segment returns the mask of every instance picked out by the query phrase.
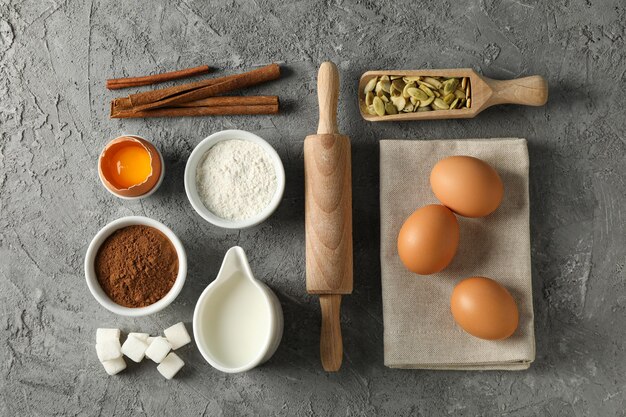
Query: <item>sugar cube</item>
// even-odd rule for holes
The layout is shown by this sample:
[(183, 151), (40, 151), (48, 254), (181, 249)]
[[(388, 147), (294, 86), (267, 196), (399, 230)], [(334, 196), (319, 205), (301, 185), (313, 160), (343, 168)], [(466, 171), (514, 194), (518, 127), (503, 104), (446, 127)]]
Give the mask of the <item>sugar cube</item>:
[(126, 368), (126, 363), (122, 357), (121, 357), (114, 359), (101, 362), (107, 374), (111, 375), (115, 375), (120, 372)]
[(156, 337), (148, 347), (145, 352), (145, 356), (153, 360), (154, 362), (159, 363), (163, 360), (171, 349), (169, 342), (163, 337)]
[(147, 338), (148, 340), (149, 334), (147, 333), (142, 333), (132, 332), (128, 334), (128, 337), (134, 337), (147, 343)]
[(161, 363), (157, 366), (157, 370), (168, 380), (173, 378), (177, 373), (184, 365), (184, 363), (173, 351), (165, 357)]
[(118, 339), (109, 339), (96, 344), (96, 350), (98, 358), (102, 362), (115, 359), (120, 358), (122, 354), (121, 349), (120, 343)]
[(132, 335), (132, 332), (128, 337), (124, 343), (121, 348), (121, 352), (135, 362), (140, 362), (143, 360), (146, 350), (148, 347), (147, 343), (140, 339)]
[(147, 344), (149, 345), (159, 336), (155, 337), (149, 336), (146, 341)]
[(173, 350), (175, 350), (191, 342), (191, 338), (182, 322), (180, 322), (164, 330), (164, 334), (171, 346)]
[(120, 331), (119, 329), (107, 328), (98, 328), (96, 334), (96, 343), (98, 344), (103, 342), (106, 340), (110, 340), (115, 339), (119, 340), (120, 336)]

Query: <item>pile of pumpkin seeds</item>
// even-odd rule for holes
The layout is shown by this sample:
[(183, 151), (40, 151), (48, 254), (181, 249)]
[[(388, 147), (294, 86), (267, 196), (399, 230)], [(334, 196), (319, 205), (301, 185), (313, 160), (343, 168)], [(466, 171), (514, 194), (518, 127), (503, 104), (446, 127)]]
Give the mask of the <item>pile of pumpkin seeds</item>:
[(366, 107), (369, 114), (381, 116), (402, 113), (419, 112), (439, 110), (451, 110), (471, 107), (471, 95), (470, 81), (468, 77), (454, 77), (450, 78), (433, 76), (390, 76), (384, 75), (379, 77), (374, 77), (367, 82), (364, 90)]

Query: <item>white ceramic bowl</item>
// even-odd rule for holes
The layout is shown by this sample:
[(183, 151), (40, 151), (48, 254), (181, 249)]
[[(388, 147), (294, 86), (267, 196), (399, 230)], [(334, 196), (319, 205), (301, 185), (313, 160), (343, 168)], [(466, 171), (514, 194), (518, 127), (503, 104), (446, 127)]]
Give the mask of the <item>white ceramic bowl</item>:
[[(92, 240), (87, 250), (85, 261), (85, 276), (88, 287), (95, 299), (104, 307), (113, 313), (125, 316), (136, 317), (149, 315), (160, 311), (173, 302), (182, 289), (186, 278), (187, 268), (187, 260), (185, 250), (181, 242), (175, 234), (165, 225), (155, 220), (141, 216), (127, 216), (114, 221), (108, 224), (101, 229)], [(94, 266), (97, 253), (100, 247), (109, 236), (117, 230), (132, 225), (143, 225), (153, 227), (163, 233), (170, 240), (177, 253), (179, 266), (177, 278), (173, 286), (167, 294), (161, 299), (155, 303), (145, 307), (131, 308), (119, 305), (109, 298), (100, 286), (96, 275)]]
[[(126, 200), (136, 200), (145, 198), (155, 193), (162, 183), (165, 175), (165, 165), (163, 157), (160, 151), (153, 143), (142, 137), (137, 135), (127, 135), (122, 135), (112, 140), (118, 139), (122, 137), (133, 137), (138, 138), (150, 143), (156, 151), (159, 157), (161, 164), (161, 173), (157, 182), (149, 191), (141, 195), (137, 196), (125, 196), (117, 193), (112, 190), (107, 186), (103, 177), (99, 174), (100, 181), (106, 190), (111, 194), (119, 198)], [(100, 164), (100, 157), (97, 163)]]
[[(283, 196), (285, 185), (285, 171), (280, 157), (271, 145), (263, 139), (252, 133), (240, 130), (225, 130), (213, 134), (206, 138), (197, 145), (189, 157), (186, 166), (184, 178), (185, 190), (190, 203), (198, 214), (206, 220), (216, 226), (229, 229), (241, 229), (254, 226), (264, 221), (276, 210)], [(247, 140), (253, 142), (261, 146), (269, 155), (274, 165), (277, 181), (276, 192), (268, 205), (256, 215), (243, 220), (230, 220), (219, 217), (213, 213), (205, 206), (200, 197), (197, 189), (196, 176), (197, 167), (205, 153), (218, 142), (232, 139)]]

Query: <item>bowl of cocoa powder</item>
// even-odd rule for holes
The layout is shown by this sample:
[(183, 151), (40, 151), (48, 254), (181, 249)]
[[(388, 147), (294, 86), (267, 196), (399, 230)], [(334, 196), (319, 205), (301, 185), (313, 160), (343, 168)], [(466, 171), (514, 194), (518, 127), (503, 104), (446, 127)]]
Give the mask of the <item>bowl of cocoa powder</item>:
[(90, 243), (85, 258), (85, 273), (87, 284), (92, 294), (101, 305), (113, 313), (125, 316), (144, 316), (158, 312), (170, 304), (179, 294), (184, 284), (187, 270), (186, 254), (183, 245), (174, 233), (165, 225), (155, 220), (141, 216), (129, 216), (113, 221), (100, 230)]

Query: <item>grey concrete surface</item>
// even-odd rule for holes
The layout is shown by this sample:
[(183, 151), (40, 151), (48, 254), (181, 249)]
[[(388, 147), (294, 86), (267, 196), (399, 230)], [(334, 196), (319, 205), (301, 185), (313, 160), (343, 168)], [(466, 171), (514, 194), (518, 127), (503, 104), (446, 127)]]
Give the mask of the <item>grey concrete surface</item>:
[[(509, 416), (624, 416), (626, 405), (626, 189), (625, 46), (626, 4), (621, 0), (584, 0), (358, 1), (120, 1), (0, 0), (0, 416), (272, 415)], [(391, 370), (384, 367), (379, 252), (378, 139), (484, 138), (509, 136), (528, 138), (531, 161), (532, 242), (537, 362), (526, 372), (440, 372)], [(94, 354), (95, 329), (100, 326), (155, 332), (181, 320), (189, 325), (199, 292), (213, 279), (225, 250), (236, 243), (247, 249), (254, 272), (277, 292), (285, 312), (285, 336), (275, 356), (265, 366), (241, 375), (224, 375), (207, 365), (193, 345), (180, 352), (187, 365), (173, 382), (164, 380), (150, 362), (134, 365), (118, 377), (107, 377)], [(355, 289), (342, 305), (346, 358), (339, 374), (324, 374), (318, 359), (318, 299), (305, 294), (302, 139), (317, 129), (316, 73), (319, 63), (328, 58), (338, 63), (342, 78), (339, 124), (353, 142)], [(186, 287), (173, 305), (150, 318), (128, 319), (109, 314), (91, 297), (83, 278), (83, 255), (92, 236), (108, 222), (131, 213), (164, 221), (180, 236), (188, 251), (190, 266)], [(543, 109), (506, 106), (490, 109), (473, 120), (370, 124), (360, 119), (355, 98), (358, 77), (368, 69), (472, 67), (493, 78), (509, 78), (533, 74), (545, 75), (550, 85), (550, 101)], [(283, 202), (273, 217), (256, 228), (235, 232), (213, 228), (196, 215), (184, 195), (183, 178), (184, 164), (193, 147), (208, 134), (228, 127), (255, 131), (274, 145), (284, 161), (288, 180)], [(105, 78), (209, 64), (226, 74), (271, 62), (282, 62), (286, 75), (279, 81), (247, 91), (280, 95), (284, 109), (276, 116), (194, 118), (165, 120), (109, 120), (109, 100), (118, 95), (103, 88)], [(95, 160), (106, 142), (122, 133), (135, 133), (153, 140), (164, 153), (168, 173), (158, 193), (142, 201), (122, 201), (108, 194), (98, 181)]]

